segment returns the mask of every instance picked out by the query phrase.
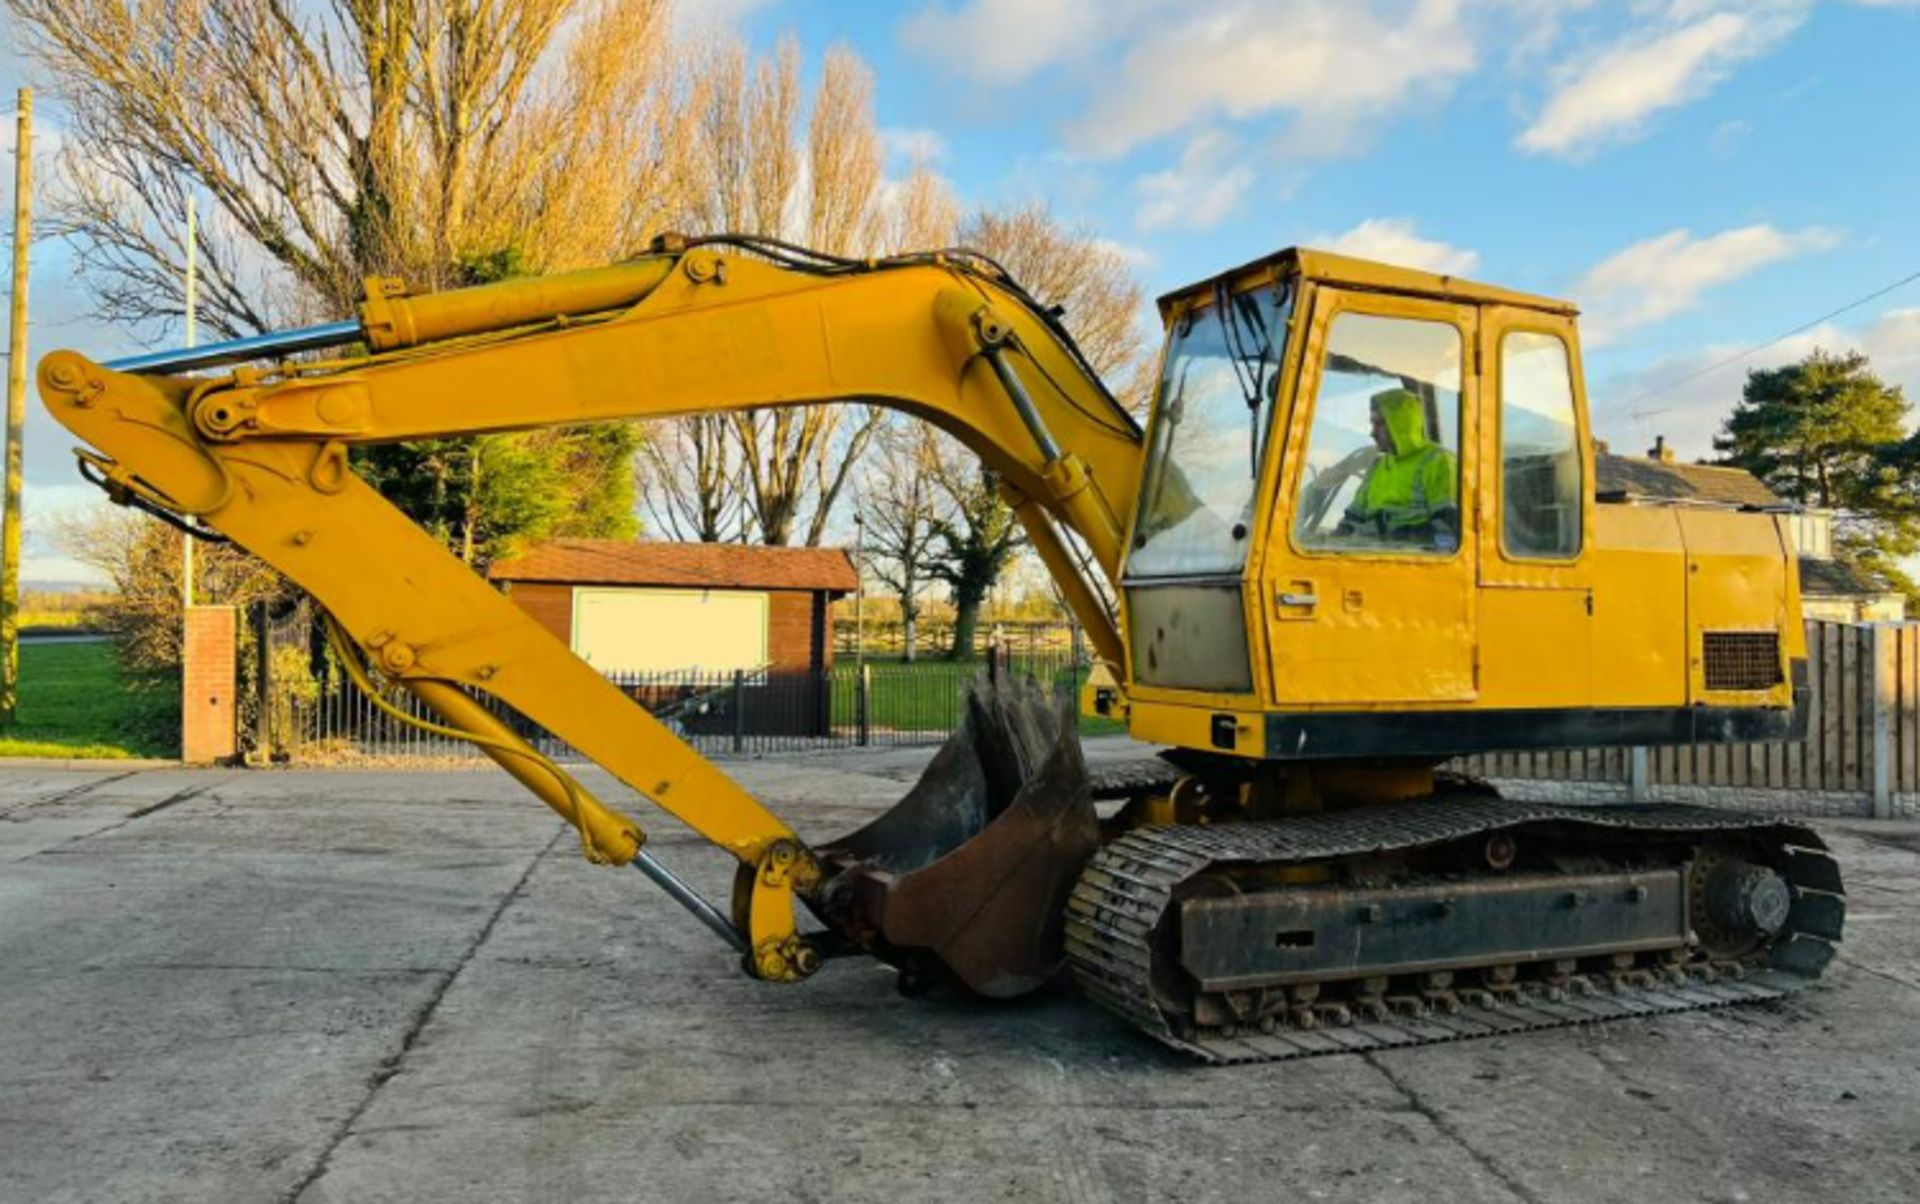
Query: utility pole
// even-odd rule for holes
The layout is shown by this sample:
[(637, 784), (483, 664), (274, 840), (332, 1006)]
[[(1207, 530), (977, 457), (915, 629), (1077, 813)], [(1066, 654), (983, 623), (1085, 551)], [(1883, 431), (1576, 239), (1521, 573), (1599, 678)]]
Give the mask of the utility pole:
[[(186, 206), (185, 276), (184, 301), (184, 333), (186, 346), (192, 348), (196, 342), (197, 264), (197, 216), (194, 197), (188, 196)], [(181, 535), (182, 551), (182, 565), (181, 580), (184, 623), (184, 608), (192, 606), (194, 598), (194, 539), (183, 531)]]
[(21, 547), (22, 440), (25, 409), (31, 188), (32, 89), (20, 88), (18, 95), (16, 148), (15, 206), (5, 460), (4, 517), (0, 519), (0, 726), (12, 727), (17, 717), (18, 683), (19, 576)]

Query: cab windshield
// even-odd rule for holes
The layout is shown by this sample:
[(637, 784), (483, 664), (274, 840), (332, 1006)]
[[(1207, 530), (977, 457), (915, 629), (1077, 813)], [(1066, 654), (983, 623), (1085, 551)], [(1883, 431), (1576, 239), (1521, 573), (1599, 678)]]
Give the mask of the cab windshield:
[(1158, 390), (1128, 577), (1238, 574), (1247, 559), (1259, 469), (1274, 410), (1293, 291), (1285, 282), (1234, 294), (1218, 288), (1209, 304), (1188, 311), (1173, 329)]

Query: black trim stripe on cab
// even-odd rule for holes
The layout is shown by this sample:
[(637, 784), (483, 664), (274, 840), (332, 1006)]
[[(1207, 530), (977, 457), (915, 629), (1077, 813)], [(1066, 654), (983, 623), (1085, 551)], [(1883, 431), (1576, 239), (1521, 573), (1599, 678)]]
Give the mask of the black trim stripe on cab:
[(1459, 756), (1485, 752), (1803, 740), (1806, 735), (1808, 694), (1806, 661), (1795, 659), (1791, 665), (1793, 708), (1718, 706), (1647, 708), (1518, 709), (1400, 712), (1269, 713), (1266, 717), (1265, 760), (1326, 760), (1376, 757)]

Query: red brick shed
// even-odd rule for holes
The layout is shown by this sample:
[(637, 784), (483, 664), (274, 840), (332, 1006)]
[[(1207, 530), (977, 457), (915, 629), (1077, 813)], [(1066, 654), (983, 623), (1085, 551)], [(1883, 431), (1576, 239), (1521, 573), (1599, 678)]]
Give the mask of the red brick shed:
[(520, 556), (494, 563), (488, 574), (508, 595), (585, 659), (605, 672), (644, 674), (696, 671), (700, 673), (821, 671), (831, 667), (832, 605), (857, 587), (852, 559), (841, 549), (576, 539), (557, 539), (536, 544)]

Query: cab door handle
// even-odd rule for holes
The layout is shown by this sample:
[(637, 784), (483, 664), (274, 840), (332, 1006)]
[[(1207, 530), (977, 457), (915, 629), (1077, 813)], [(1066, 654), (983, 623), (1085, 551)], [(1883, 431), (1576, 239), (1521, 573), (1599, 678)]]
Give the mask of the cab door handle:
[(1295, 580), (1287, 583), (1288, 588), (1277, 589), (1274, 594), (1275, 618), (1281, 620), (1312, 620), (1319, 600), (1312, 580)]

